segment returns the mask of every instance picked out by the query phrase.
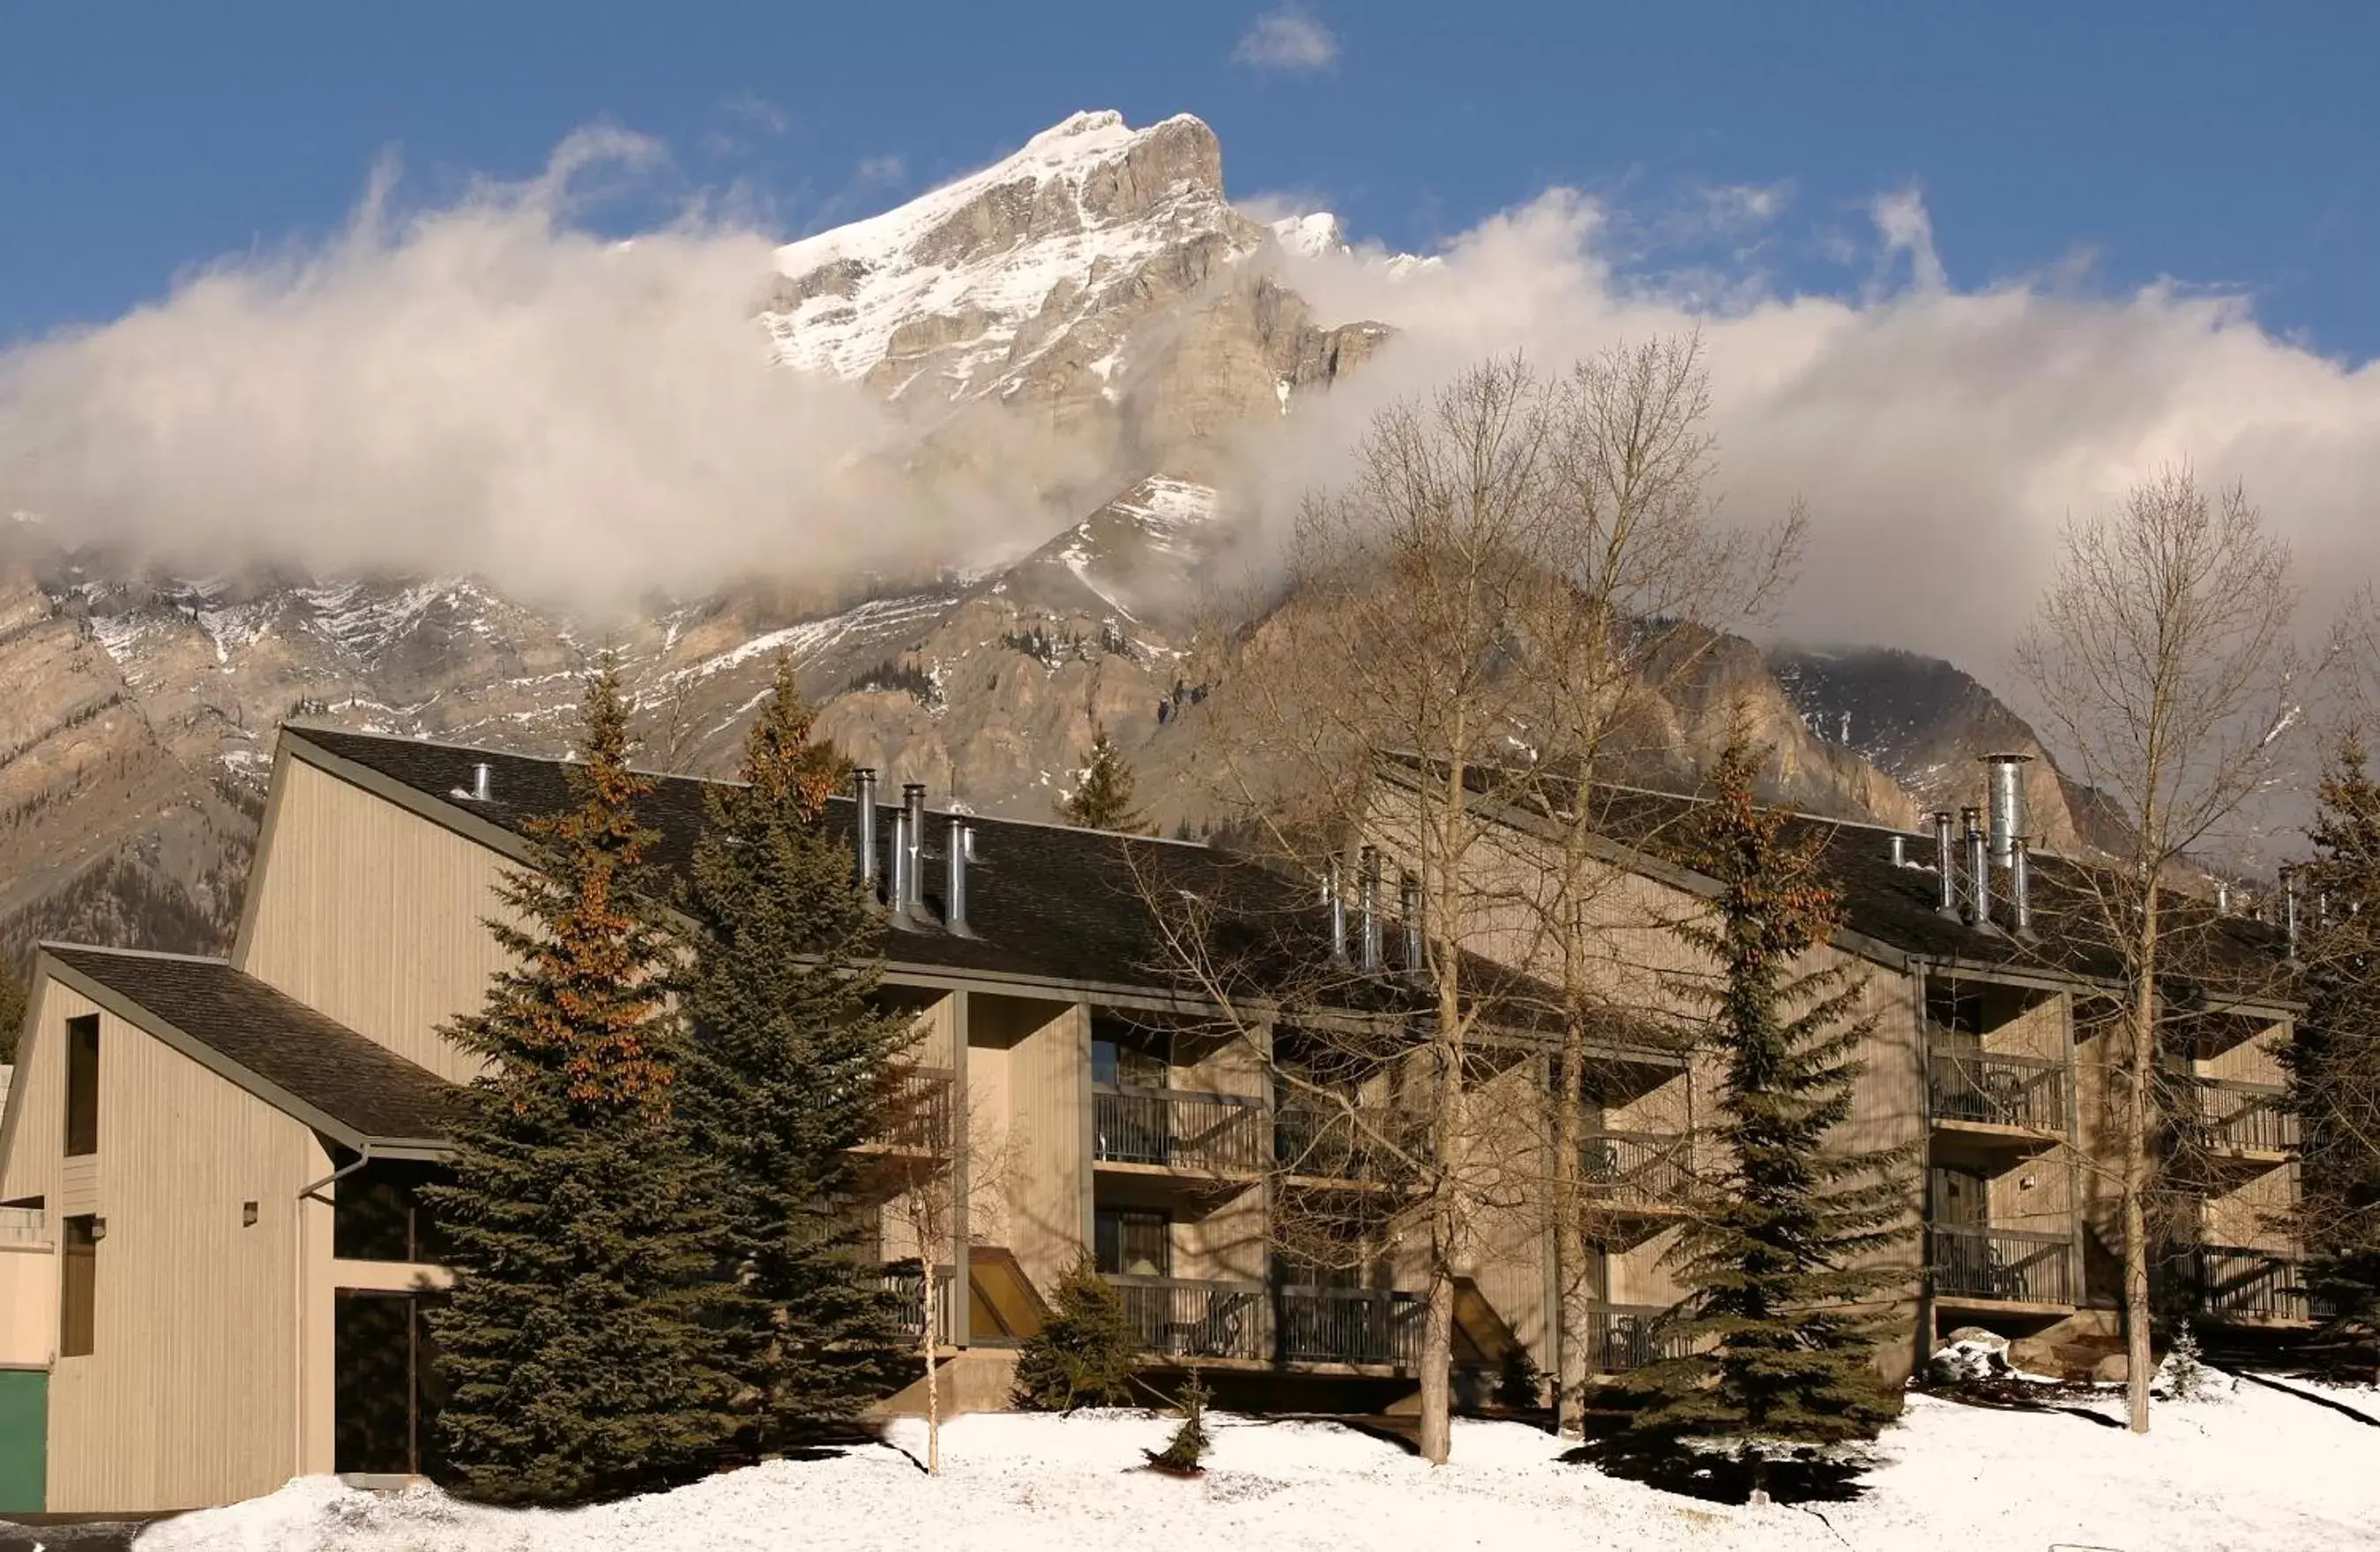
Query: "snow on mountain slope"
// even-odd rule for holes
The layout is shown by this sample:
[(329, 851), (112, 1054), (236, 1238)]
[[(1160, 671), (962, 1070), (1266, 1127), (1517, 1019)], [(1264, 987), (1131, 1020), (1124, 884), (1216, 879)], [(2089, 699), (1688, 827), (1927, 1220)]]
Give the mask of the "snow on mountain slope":
[(1184, 115), (1137, 131), (1111, 112), (1080, 113), (1032, 138), (1019, 152), (890, 212), (788, 245), (775, 255), (783, 284), (763, 316), (783, 363), (854, 379), (876, 378), (899, 395), (930, 358), (932, 382), (953, 398), (997, 387), (1062, 333), (1049, 324), (1098, 310), (1111, 289), (1131, 285), (1145, 265), (1199, 237), (1218, 237), (1226, 258), (1251, 251), (1265, 234), (1232, 212), (1222, 198), (1220, 148), (1204, 123)]

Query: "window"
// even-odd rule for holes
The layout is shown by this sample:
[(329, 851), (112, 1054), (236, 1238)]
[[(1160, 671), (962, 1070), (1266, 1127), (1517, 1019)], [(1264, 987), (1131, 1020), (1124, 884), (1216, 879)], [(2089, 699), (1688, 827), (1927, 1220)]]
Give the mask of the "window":
[(1144, 1030), (1103, 1020), (1095, 1030), (1092, 1045), (1092, 1079), (1096, 1085), (1161, 1090), (1168, 1086), (1170, 1066), (1167, 1037), (1163, 1032)]
[(75, 1017), (67, 1021), (65, 1154), (69, 1157), (91, 1156), (98, 1150), (100, 1031), (97, 1014)]
[(1164, 1212), (1100, 1207), (1095, 1214), (1095, 1267), (1102, 1274), (1163, 1278), (1170, 1275), (1170, 1219)]
[(1981, 1229), (1988, 1224), (1988, 1180), (1978, 1171), (1937, 1166), (1929, 1170), (1929, 1219), (1937, 1227)]
[(63, 1219), (59, 1352), (61, 1357), (91, 1355), (95, 1350), (96, 1259), (96, 1218), (86, 1215)]
[(1926, 1014), (1938, 1049), (1976, 1049), (1985, 1025), (1984, 999), (1979, 992), (1964, 991), (1955, 983), (1929, 983), (1926, 995)]
[(375, 1160), (336, 1182), (334, 1202), (334, 1255), (345, 1259), (434, 1263), (444, 1259), (448, 1246), (438, 1221), (420, 1194), (421, 1186), (443, 1182), (446, 1170), (435, 1164), (400, 1160)]
[(436, 1471), (436, 1420), (442, 1397), (435, 1367), (436, 1347), (425, 1315), (443, 1294), (340, 1290), (334, 1297), (334, 1471), (380, 1475), (429, 1475)]

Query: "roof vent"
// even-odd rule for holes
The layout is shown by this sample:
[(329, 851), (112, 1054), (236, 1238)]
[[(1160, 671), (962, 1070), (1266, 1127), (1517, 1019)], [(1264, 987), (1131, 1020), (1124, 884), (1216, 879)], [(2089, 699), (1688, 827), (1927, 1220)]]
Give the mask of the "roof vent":
[(473, 765), (471, 782), (469, 788), (456, 787), (450, 794), (454, 798), (480, 803), (493, 802), (492, 763), (480, 760)]
[(1401, 871), (1401, 907), (1403, 915), (1404, 967), (1408, 978), (1418, 985), (1427, 981), (1427, 970), (1424, 922), (1424, 897), (1421, 878), (1410, 871)]
[(1328, 914), (1330, 958), (1335, 962), (1343, 963), (1348, 959), (1348, 933), (1340, 860), (1334, 857), (1329, 862), (1326, 877), (1321, 888), (1322, 900)]
[(1956, 867), (1953, 838), (1953, 816), (1946, 809), (1933, 814), (1937, 851), (1937, 913), (1944, 916), (1955, 919), (1960, 915), (1957, 896)]
[(1896, 868), (1905, 868), (1910, 866), (1906, 847), (1906, 837), (1900, 834), (1893, 834), (1889, 841), (1891, 866)]
[(1987, 801), (1989, 852), (1991, 864), (2004, 868), (2012, 866), (2012, 842), (2024, 832), (2022, 768), (2033, 757), (2020, 753), (2003, 752), (1982, 757), (1987, 770)]
[(1361, 847), (1359, 853), (1359, 919), (1360, 967), (1366, 972), (1377, 973), (1382, 968), (1381, 871), (1380, 855), (1377, 848), (1368, 844)]
[(965, 937), (976, 937), (967, 916), (968, 866), (976, 862), (974, 827), (953, 817), (947, 825), (947, 874), (945, 885), (944, 926), (951, 934)]
[(871, 768), (860, 768), (854, 772), (856, 812), (855, 840), (857, 880), (860, 886), (873, 892), (879, 875), (877, 831), (878, 773)]

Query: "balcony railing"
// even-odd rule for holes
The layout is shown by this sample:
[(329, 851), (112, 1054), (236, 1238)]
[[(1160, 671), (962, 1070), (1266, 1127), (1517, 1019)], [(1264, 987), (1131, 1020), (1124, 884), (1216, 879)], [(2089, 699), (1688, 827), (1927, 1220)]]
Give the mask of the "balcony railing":
[(1598, 1305), (1591, 1311), (1585, 1327), (1586, 1365), (1590, 1373), (1615, 1374), (1634, 1370), (1656, 1361), (1686, 1356), (1694, 1350), (1694, 1343), (1668, 1328), (1667, 1317), (1672, 1313), (1660, 1305)]
[(1277, 1168), (1289, 1174), (1338, 1181), (1378, 1182), (1394, 1180), (1405, 1172), (1398, 1158), (1426, 1157), (1427, 1119), (1390, 1109), (1366, 1108), (1354, 1112), (1285, 1106), (1275, 1112), (1273, 1160)]
[(1589, 1204), (1597, 1208), (1631, 1210), (1682, 1206), (1689, 1200), (1694, 1184), (1688, 1137), (1680, 1134), (1628, 1132), (1601, 1132), (1589, 1134), (1582, 1144), (1582, 1182)]
[[(922, 1336), (925, 1317), (925, 1280), (917, 1261), (890, 1264), (881, 1273), (880, 1286), (893, 1298), (899, 1328), (913, 1337)], [(945, 1266), (935, 1268), (936, 1316), (936, 1343), (942, 1346), (951, 1343), (954, 1328), (953, 1301), (955, 1285), (954, 1268)]]
[(1418, 1367), (1426, 1306), (1421, 1296), (1413, 1292), (1292, 1285), (1274, 1291), (1279, 1358), (1282, 1361)]
[(2187, 1085), (2181, 1096), (2181, 1121), (2190, 1140), (2204, 1151), (2283, 1153), (2292, 1150), (2299, 1142), (2298, 1114), (2285, 1107), (2286, 1091), (2279, 1087), (2199, 1078)]
[(43, 1245), (50, 1242), (45, 1209), (37, 1207), (0, 1207), (0, 1243)]
[(954, 1103), (954, 1074), (951, 1069), (904, 1064), (895, 1068), (890, 1076), (886, 1115), (874, 1141), (879, 1146), (945, 1155), (951, 1148)]
[(1167, 1090), (1101, 1089), (1094, 1092), (1094, 1157), (1097, 1160), (1225, 1173), (1260, 1174), (1269, 1163), (1270, 1141), (1266, 1132), (1262, 1101), (1257, 1097)]
[(1270, 1357), (1272, 1345), (1267, 1289), (1260, 1283), (1121, 1275), (1111, 1275), (1108, 1279), (1117, 1291), (1126, 1323), (1140, 1349), (1153, 1355), (1181, 1358), (1261, 1360)]
[(2071, 1238), (2066, 1234), (1955, 1225), (1928, 1225), (1927, 1257), (1936, 1295), (1956, 1298), (2046, 1304), (2070, 1304), (2076, 1302)]
[(1936, 1052), (1929, 1058), (1929, 1084), (1932, 1110), (1936, 1120), (1992, 1124), (2061, 1134), (2067, 1129), (2067, 1067), (2056, 1059), (1973, 1051)]
[(2202, 1316), (2212, 1320), (2309, 1321), (2321, 1313), (2308, 1289), (2301, 1266), (2291, 1258), (2242, 1247), (2205, 1246), (2185, 1254), (2181, 1267), (2193, 1303)]

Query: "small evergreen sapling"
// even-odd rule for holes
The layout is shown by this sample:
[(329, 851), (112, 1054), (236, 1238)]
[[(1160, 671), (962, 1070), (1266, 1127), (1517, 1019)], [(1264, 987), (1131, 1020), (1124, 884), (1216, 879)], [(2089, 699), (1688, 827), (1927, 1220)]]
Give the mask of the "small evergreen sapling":
[(2214, 1372), (2204, 1364), (2199, 1342), (2188, 1323), (2183, 1321), (2178, 1328), (2160, 1376), (2171, 1399), (2185, 1402), (2214, 1399)]
[(1210, 1446), (1204, 1413), (1210, 1396), (1199, 1375), (1194, 1369), (1182, 1389), (1179, 1405), (1183, 1420), (1167, 1447), (1161, 1451), (1143, 1451), (1150, 1465), (1162, 1473), (1178, 1475), (1196, 1475), (1203, 1468), (1203, 1461)]
[(1013, 1400), (1022, 1410), (1069, 1412), (1082, 1405), (1118, 1406), (1131, 1404), (1139, 1350), (1117, 1291), (1094, 1269), (1087, 1256), (1079, 1258), (1063, 1276), (1056, 1291), (1052, 1311), (1040, 1331), (1021, 1343)]

